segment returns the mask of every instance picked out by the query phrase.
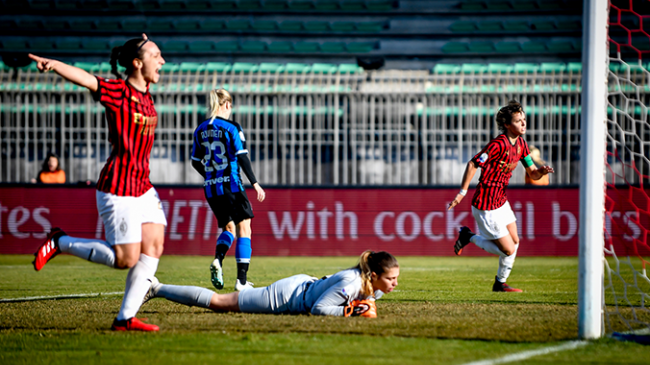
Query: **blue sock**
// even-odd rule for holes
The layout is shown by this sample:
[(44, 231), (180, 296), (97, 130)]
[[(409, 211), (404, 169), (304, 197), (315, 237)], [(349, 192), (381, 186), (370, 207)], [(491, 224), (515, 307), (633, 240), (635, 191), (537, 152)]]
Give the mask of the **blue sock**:
[(217, 239), (217, 243), (215, 253), (215, 258), (218, 258), (221, 265), (223, 262), (223, 260), (227, 252), (230, 248), (234, 240), (234, 236), (229, 232), (224, 230)]
[(250, 238), (238, 238), (236, 248), (237, 274), (237, 278), (242, 285), (245, 285), (247, 281), (247, 273), (249, 266), (251, 255), (252, 255), (251, 240)]

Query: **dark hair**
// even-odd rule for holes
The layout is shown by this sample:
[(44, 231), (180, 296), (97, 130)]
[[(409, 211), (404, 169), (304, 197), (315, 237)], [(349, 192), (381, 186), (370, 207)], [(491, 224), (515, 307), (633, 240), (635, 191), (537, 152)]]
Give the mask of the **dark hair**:
[(391, 254), (385, 251), (376, 252), (368, 250), (361, 254), (358, 265), (354, 268), (361, 270), (362, 287), (360, 292), (368, 297), (373, 294), (371, 278), (372, 273), (378, 274), (378, 276), (394, 267), (400, 267), (395, 257)]
[(41, 172), (48, 171), (49, 171), (49, 165), (48, 163), (50, 158), (53, 157), (57, 159), (57, 167), (55, 171), (58, 171), (62, 169), (61, 167), (61, 163), (59, 158), (55, 153), (49, 152), (46, 156), (42, 164), (41, 168)]
[(111, 71), (118, 79), (122, 79), (122, 77), (118, 70), (117, 64), (126, 68), (125, 73), (126, 75), (130, 75), (133, 70), (133, 59), (137, 58), (141, 58), (143, 54), (142, 47), (145, 43), (149, 41), (148, 39), (140, 38), (135, 38), (127, 41), (121, 46), (117, 46), (112, 49), (110, 62), (111, 66)]
[(510, 124), (512, 120), (513, 114), (519, 113), (523, 113), (524, 111), (522, 106), (519, 102), (515, 100), (510, 100), (507, 106), (500, 108), (496, 116), (496, 121), (498, 128), (501, 132), (506, 132), (506, 125)]

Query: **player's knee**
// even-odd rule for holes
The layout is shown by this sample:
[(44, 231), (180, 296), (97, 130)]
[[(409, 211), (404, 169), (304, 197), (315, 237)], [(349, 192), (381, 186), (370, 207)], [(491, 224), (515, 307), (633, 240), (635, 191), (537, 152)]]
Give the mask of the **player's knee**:
[(512, 248), (505, 248), (502, 252), (508, 256), (509, 256), (513, 255), (516, 251), (514, 247)]
[(139, 257), (133, 257), (127, 256), (129, 257), (124, 257), (120, 258), (120, 257), (116, 258), (115, 265), (116, 268), (121, 269), (129, 269), (136, 265), (139, 259)]

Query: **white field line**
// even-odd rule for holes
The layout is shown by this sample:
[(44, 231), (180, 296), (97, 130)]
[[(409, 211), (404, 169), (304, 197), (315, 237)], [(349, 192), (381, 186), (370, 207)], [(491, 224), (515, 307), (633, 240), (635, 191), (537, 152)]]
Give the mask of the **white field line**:
[(0, 303), (15, 302), (35, 301), (42, 300), (72, 299), (77, 298), (88, 298), (104, 296), (112, 296), (123, 295), (125, 292), (109, 292), (105, 293), (93, 293), (71, 294), (66, 295), (44, 296), (24, 297), (20, 298), (16, 298), (0, 299)]
[(535, 350), (531, 350), (513, 354), (507, 355), (501, 358), (488, 360), (482, 360), (463, 364), (466, 365), (490, 365), (506, 363), (525, 360), (532, 357), (569, 350), (572, 350), (588, 344), (588, 341), (573, 341), (557, 346), (543, 348)]

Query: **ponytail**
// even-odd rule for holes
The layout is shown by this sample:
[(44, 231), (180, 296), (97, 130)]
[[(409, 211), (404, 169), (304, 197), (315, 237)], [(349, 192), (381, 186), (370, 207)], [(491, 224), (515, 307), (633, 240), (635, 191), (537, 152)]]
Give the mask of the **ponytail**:
[(110, 61), (111, 67), (111, 73), (115, 75), (117, 79), (123, 79), (118, 69), (118, 64), (126, 69), (124, 74), (129, 75), (133, 72), (133, 59), (142, 57), (143, 55), (142, 46), (149, 41), (149, 39), (135, 38), (127, 41), (121, 46), (117, 46), (112, 49)]
[(367, 250), (361, 254), (358, 265), (355, 268), (361, 271), (361, 279), (362, 283), (361, 288), (361, 293), (366, 296), (370, 296), (374, 294), (372, 284), (372, 273), (374, 273), (378, 276), (394, 267), (400, 267), (395, 257), (386, 251), (375, 252), (370, 250)]
[(211, 117), (216, 117), (218, 113), (221, 106), (227, 102), (232, 103), (232, 98), (229, 92), (224, 89), (215, 89), (211, 90), (209, 104), (208, 117), (213, 118)]

